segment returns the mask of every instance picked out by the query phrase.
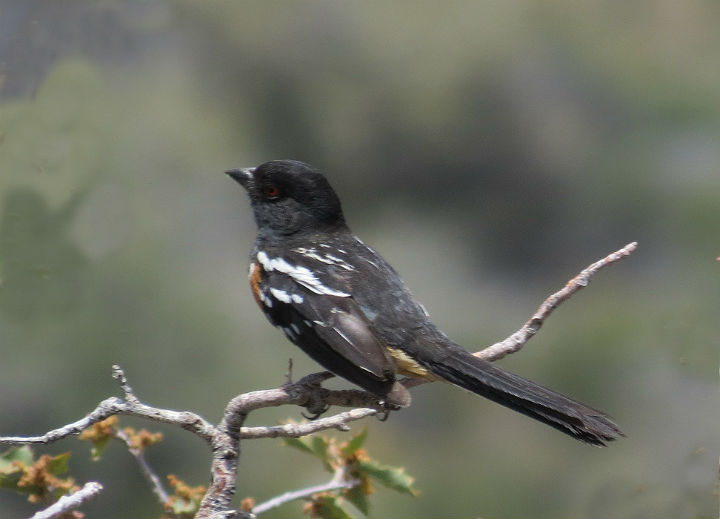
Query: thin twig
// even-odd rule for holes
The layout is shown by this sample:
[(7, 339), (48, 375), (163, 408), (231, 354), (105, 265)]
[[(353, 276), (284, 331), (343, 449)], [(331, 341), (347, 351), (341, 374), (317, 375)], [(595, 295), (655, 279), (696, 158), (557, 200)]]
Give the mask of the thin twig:
[(637, 249), (637, 242), (633, 242), (590, 265), (569, 281), (562, 289), (548, 297), (540, 306), (533, 316), (517, 331), (502, 341), (496, 343), (474, 354), (476, 356), (485, 360), (492, 361), (498, 360), (509, 354), (519, 351), (537, 332), (546, 320), (557, 307), (577, 292), (588, 285), (593, 275), (603, 268), (620, 260), (632, 254)]
[(328, 483), (318, 485), (284, 493), (260, 504), (252, 508), (252, 513), (257, 515), (295, 500), (307, 498), (319, 492), (326, 492), (334, 490), (351, 488), (359, 484), (359, 480), (337, 481), (333, 480)]
[(124, 407), (124, 402), (116, 397), (111, 397), (101, 402), (93, 411), (83, 418), (71, 423), (38, 436), (14, 436), (0, 437), (0, 444), (18, 445), (31, 444), (49, 444), (72, 435), (77, 435), (90, 426), (120, 412)]
[(98, 495), (103, 490), (103, 486), (97, 482), (88, 482), (79, 490), (71, 494), (63, 496), (56, 502), (43, 510), (39, 511), (32, 516), (31, 519), (51, 519), (56, 518), (77, 508)]
[(273, 438), (282, 437), (287, 437), (296, 438), (308, 435), (323, 430), (334, 428), (341, 428), (350, 422), (362, 419), (377, 414), (378, 410), (367, 408), (357, 408), (326, 417), (317, 419), (306, 423), (298, 424), (293, 423), (275, 426), (242, 427), (240, 431), (240, 438), (245, 439)]
[(124, 372), (119, 365), (112, 365), (112, 375), (114, 379), (118, 382), (123, 393), (126, 401), (133, 403), (139, 403), (139, 402), (128, 382)]
[(126, 433), (122, 430), (118, 430), (114, 433), (117, 438), (125, 443), (130, 454), (134, 457), (147, 481), (149, 482), (153, 492), (158, 498), (162, 506), (166, 505), (170, 497), (163, 485), (161, 479), (154, 471), (145, 458), (143, 450), (133, 447), (130, 439)]
[(23, 437), (19, 436), (11, 437), (0, 437), (0, 444), (47, 444), (78, 434), (90, 426), (111, 416), (120, 414), (145, 418), (169, 424), (177, 425), (193, 433), (211, 443), (213, 435), (214, 426), (198, 415), (187, 411), (182, 412), (152, 407), (138, 402), (134, 403), (124, 401), (116, 397), (112, 397), (103, 401), (91, 412), (85, 417), (72, 423), (38, 436)]

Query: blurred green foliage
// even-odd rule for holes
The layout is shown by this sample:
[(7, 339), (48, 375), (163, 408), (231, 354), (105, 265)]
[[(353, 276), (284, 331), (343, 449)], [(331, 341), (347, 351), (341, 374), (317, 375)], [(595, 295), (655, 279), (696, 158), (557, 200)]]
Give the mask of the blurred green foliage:
[[(249, 295), (244, 275), (255, 228), (243, 194), (221, 172), (275, 158), (298, 158), (324, 169), (339, 192), (352, 227), (396, 266), (445, 331), (472, 350), (506, 336), (523, 323), (542, 299), (586, 265), (634, 239), (641, 244), (637, 254), (597, 276), (592, 285), (559, 310), (528, 347), (503, 365), (611, 413), (629, 436), (606, 449), (591, 449), (503, 409), (438, 383), (414, 389), (414, 405), (381, 424), (369, 420), (369, 448), (386, 463), (406, 467), (423, 491), (417, 499), (378, 494), (374, 510), (378, 516), (716, 517), (717, 455), (720, 450), (717, 317), (720, 300), (720, 116), (720, 4), (695, 0), (619, 4), (521, 1), (275, 2), (250, 1), (58, 2), (5, 0), (0, 9), (0, 434), (37, 434), (78, 418), (117, 389), (110, 376), (111, 363), (122, 364), (140, 398), (159, 406), (191, 409), (218, 420), (226, 401), (237, 393), (282, 384), (289, 355), (298, 375), (317, 368), (264, 321)], [(87, 509), (88, 514), (118, 517), (152, 514), (154, 500), (129, 456), (110, 452), (102, 468), (69, 441), (76, 481), (99, 479), (106, 489)], [(272, 440), (245, 443), (237, 494), (265, 498), (325, 480), (324, 474)], [(164, 428), (166, 440), (149, 454), (151, 463), (188, 481), (205, 481), (210, 466), (206, 450), (191, 436)], [(0, 514), (11, 518), (30, 514), (22, 498), (0, 492)], [(281, 409), (257, 413), (256, 423), (272, 423), (300, 411)], [(295, 507), (277, 514), (295, 516)]]
[(417, 497), (418, 491), (414, 486), (415, 478), (407, 474), (404, 468), (384, 465), (369, 456), (367, 450), (363, 447), (367, 438), (367, 429), (363, 429), (346, 441), (339, 443), (332, 437), (317, 435), (309, 437), (283, 439), (285, 444), (318, 459), (326, 471), (332, 473), (332, 483), (350, 483), (349, 487), (313, 493), (304, 497), (303, 511), (307, 516), (329, 519), (345, 519), (359, 516), (354, 510), (367, 517), (371, 512), (370, 497), (376, 491), (374, 483), (403, 494)]
[(36, 460), (30, 447), (26, 446), (16, 446), (0, 454), (0, 488), (4, 491), (11, 491), (25, 496), (29, 502), (39, 507), (45, 507), (57, 501), (60, 497), (78, 491), (79, 487), (74, 484), (73, 478), (59, 478), (68, 471), (68, 462), (72, 453), (68, 452), (56, 456), (44, 455)]

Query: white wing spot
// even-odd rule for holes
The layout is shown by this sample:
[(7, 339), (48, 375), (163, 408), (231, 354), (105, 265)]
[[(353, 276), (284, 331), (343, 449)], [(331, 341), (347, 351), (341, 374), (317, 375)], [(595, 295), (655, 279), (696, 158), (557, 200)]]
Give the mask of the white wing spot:
[(274, 297), (280, 301), (289, 304), (291, 301), (291, 296), (286, 292), (285, 291), (273, 288), (270, 288), (270, 291), (273, 297)]
[[(333, 264), (333, 261), (326, 256), (324, 257), (319, 255), (314, 249), (310, 249), (300, 253), (309, 258), (316, 260), (326, 264)], [(296, 250), (299, 252), (301, 250)]]
[[(295, 294), (288, 294), (288, 292), (279, 289), (271, 288), (270, 287), (270, 291), (273, 297), (284, 303), (288, 304), (292, 302), (299, 304), (303, 303), (304, 299), (301, 295)], [(261, 293), (261, 301), (265, 299)]]
[(425, 315), (426, 317), (430, 317), (430, 314), (426, 308), (423, 304), (418, 302), (418, 304)]
[(257, 259), (265, 270), (269, 272), (276, 271), (286, 274), (305, 287), (315, 293), (343, 297), (350, 297), (349, 293), (344, 292), (327, 287), (318, 279), (310, 269), (300, 266), (294, 266), (290, 264), (283, 258), (269, 258), (263, 250), (257, 253)]
[(319, 254), (315, 248), (306, 248), (301, 247), (293, 249), (293, 250), (310, 259), (312, 259), (328, 265), (334, 265), (349, 271), (355, 270), (353, 266), (349, 264), (342, 259), (330, 254), (325, 254), (323, 255)]
[(374, 254), (376, 254), (376, 252), (370, 247), (363, 242), (359, 237), (355, 236), (355, 238), (356, 242), (357, 242), (364, 247), (369, 251)]
[(349, 337), (343, 333), (342, 329), (335, 327), (333, 327), (333, 330), (339, 335), (348, 343), (352, 345), (354, 345), (353, 344)]

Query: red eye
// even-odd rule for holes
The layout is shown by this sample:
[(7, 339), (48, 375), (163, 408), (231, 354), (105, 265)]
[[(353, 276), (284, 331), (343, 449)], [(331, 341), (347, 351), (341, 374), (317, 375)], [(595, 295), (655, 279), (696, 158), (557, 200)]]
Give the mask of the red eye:
[(263, 186), (262, 190), (264, 195), (270, 198), (275, 198), (279, 196), (280, 194), (280, 189), (275, 185), (270, 184), (268, 185)]

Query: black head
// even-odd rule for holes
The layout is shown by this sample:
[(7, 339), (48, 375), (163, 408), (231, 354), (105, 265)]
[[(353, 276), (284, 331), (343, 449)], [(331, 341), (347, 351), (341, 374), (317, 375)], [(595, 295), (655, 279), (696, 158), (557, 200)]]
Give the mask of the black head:
[(345, 225), (340, 202), (337, 196), (324, 176), (307, 164), (293, 160), (274, 160), (255, 167), (230, 170), (225, 172), (243, 186), (248, 193), (260, 235), (270, 236), (274, 234), (289, 235), (304, 232), (315, 232)]

